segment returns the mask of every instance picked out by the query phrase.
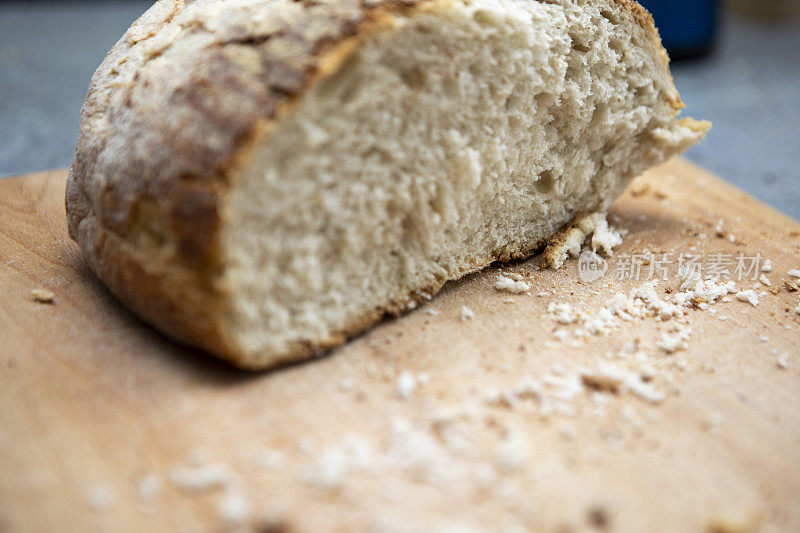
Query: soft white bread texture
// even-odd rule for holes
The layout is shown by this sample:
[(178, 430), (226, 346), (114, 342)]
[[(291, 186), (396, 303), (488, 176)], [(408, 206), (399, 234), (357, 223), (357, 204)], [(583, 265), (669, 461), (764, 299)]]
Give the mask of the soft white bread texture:
[(605, 210), (635, 175), (694, 144), (710, 125), (676, 117), (682, 105), (651, 18), (638, 4), (627, 0), (439, 0), (396, 3), (337, 0), (308, 3), (279, 0), (161, 0), (129, 30), (95, 75), (82, 116), (82, 133), (68, 183), (67, 202), (70, 229), (96, 273), (123, 302), (164, 333), (248, 368), (264, 368), (309, 357), (368, 327), (388, 312), (397, 313), (434, 294), (447, 282), (496, 261), (529, 256), (579, 214)]

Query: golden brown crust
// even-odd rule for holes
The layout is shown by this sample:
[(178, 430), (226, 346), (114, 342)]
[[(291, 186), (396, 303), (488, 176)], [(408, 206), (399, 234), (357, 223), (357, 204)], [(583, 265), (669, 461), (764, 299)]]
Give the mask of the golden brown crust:
[[(240, 366), (253, 366), (229, 339), (223, 323), (228, 304), (225, 288), (219, 285), (223, 266), (218, 232), (224, 217), (223, 202), (231, 171), (280, 113), (319, 79), (336, 68), (364, 36), (391, 15), (431, 5), (446, 5), (446, 0), (270, 0), (226, 3), (218, 0), (160, 0), (135, 23), (109, 53), (93, 77), (81, 116), (81, 134), (68, 180), (66, 200), (70, 235), (79, 243), (94, 271), (117, 297), (145, 319), (175, 338), (225, 357)], [(313, 344), (299, 343), (286, 353), (285, 361), (293, 361), (342, 342), (346, 337), (364, 329), (392, 309), (369, 311), (329, 338)], [(610, 6), (618, 5), (651, 35), (655, 54), (663, 54), (668, 77), (667, 60), (649, 13), (632, 0), (598, 0)], [(535, 250), (529, 247), (489, 258), (502, 261)], [(441, 289), (441, 284), (425, 292), (431, 294)]]

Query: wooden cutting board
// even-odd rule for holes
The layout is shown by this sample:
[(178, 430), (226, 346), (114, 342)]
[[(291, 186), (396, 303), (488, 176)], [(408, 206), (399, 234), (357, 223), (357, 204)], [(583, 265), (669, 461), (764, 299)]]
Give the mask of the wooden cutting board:
[[(130, 315), (97, 282), (66, 233), (63, 199), (65, 172), (56, 171), (0, 181), (0, 531), (213, 531), (236, 529), (266, 531), (374, 530), (401, 531), (461, 530), (616, 531), (799, 531), (800, 523), (800, 317), (795, 313), (800, 297), (786, 288), (787, 270), (800, 268), (800, 225), (685, 161), (675, 160), (636, 180), (611, 211), (613, 224), (629, 232), (599, 281), (582, 283), (574, 258), (558, 271), (538, 271), (539, 258), (491, 268), (451, 284), (428, 304), (396, 320), (387, 320), (341, 348), (312, 362), (266, 373), (247, 374), (173, 343)], [(646, 318), (621, 323), (605, 335), (578, 338), (580, 326), (559, 324), (547, 309), (552, 301), (595, 312), (616, 292), (627, 292), (645, 282), (625, 275), (627, 263), (645, 252), (700, 254), (710, 269), (713, 256), (771, 259), (758, 306), (736, 299), (668, 321)], [(680, 322), (692, 328), (686, 346), (670, 356), (656, 344)], [(494, 286), (501, 271), (517, 273), (533, 285), (528, 294), (500, 293)], [(608, 376), (608, 367), (650, 380), (638, 394)], [(676, 264), (670, 264), (670, 280), (659, 284), (656, 292), (677, 291)], [(30, 293), (37, 288), (53, 291), (53, 303), (35, 303)], [(740, 289), (752, 288), (754, 280), (736, 281)]]

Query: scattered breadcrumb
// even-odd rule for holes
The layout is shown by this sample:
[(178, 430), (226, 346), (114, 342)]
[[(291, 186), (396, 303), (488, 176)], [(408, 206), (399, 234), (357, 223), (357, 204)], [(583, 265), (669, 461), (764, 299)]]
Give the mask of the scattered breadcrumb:
[(601, 251), (608, 255), (613, 255), (613, 249), (622, 243), (622, 236), (620, 232), (616, 230), (608, 224), (605, 213), (597, 212), (582, 219), (579, 223), (579, 227), (587, 236), (592, 234), (591, 245), (591, 250), (594, 252)]
[(784, 354), (779, 356), (776, 363), (779, 368), (783, 370), (784, 370), (788, 369), (789, 363), (788, 355)]
[(691, 335), (691, 328), (678, 323), (672, 332), (662, 332), (659, 339), (655, 344), (669, 355), (685, 347)]
[(719, 284), (714, 280), (703, 280), (699, 273), (682, 268), (678, 274), (681, 284), (679, 288), (681, 292), (676, 293), (673, 297), (673, 301), (678, 304), (685, 306), (696, 305), (701, 308), (703, 304), (713, 304), (718, 299), (736, 291), (734, 280)]
[(641, 374), (622, 369), (605, 362), (601, 362), (596, 369), (586, 370), (581, 370), (580, 374), (583, 384), (596, 391), (614, 394), (621, 394), (629, 392), (640, 399), (650, 403), (659, 403), (665, 399), (651, 384), (644, 382)]
[(498, 446), (495, 454), (496, 464), (501, 471), (512, 472), (523, 466), (529, 454), (529, 446), (526, 440), (520, 432), (516, 431), (511, 431)]
[(49, 304), (54, 303), (55, 295), (53, 292), (45, 289), (35, 289), (31, 291), (31, 295), (34, 301), (38, 303), (45, 303)]
[(667, 320), (674, 317), (682, 317), (685, 313), (683, 306), (679, 306), (661, 299), (655, 291), (657, 281), (654, 280), (646, 283), (633, 291), (633, 297), (642, 300), (648, 309), (661, 317), (662, 320)]
[(553, 334), (559, 341), (563, 342), (569, 338), (569, 332), (565, 329), (559, 328), (554, 331)]
[(561, 324), (571, 324), (577, 321), (578, 317), (573, 308), (569, 303), (561, 303), (551, 302), (548, 306), (547, 311), (555, 316), (557, 322)]
[(316, 470), (311, 479), (318, 487), (325, 489), (335, 489), (341, 486), (347, 473), (348, 467), (346, 458), (343, 452), (337, 449), (328, 449), (323, 451), (316, 466)]
[(397, 381), (397, 387), (396, 391), (398, 396), (403, 399), (411, 397), (417, 386), (417, 379), (409, 372), (406, 371), (402, 372)]
[(772, 285), (771, 281), (763, 274), (761, 274), (759, 278), (759, 280), (763, 285), (768, 286), (768, 287)]
[(150, 502), (159, 494), (161, 487), (160, 481), (158, 477), (155, 473), (150, 472), (139, 478), (137, 482), (137, 491), (140, 499), (144, 502)]
[(87, 502), (90, 508), (95, 511), (105, 511), (110, 507), (114, 500), (114, 495), (110, 488), (106, 486), (98, 485), (88, 489), (86, 493)]
[(544, 263), (551, 268), (557, 270), (564, 264), (569, 256), (575, 257), (579, 254), (586, 235), (579, 227), (572, 227), (553, 237), (544, 252)]
[(280, 452), (271, 448), (267, 448), (260, 451), (256, 456), (253, 462), (256, 468), (271, 470), (279, 470), (284, 466), (285, 460), (284, 455)]
[(766, 273), (771, 272), (772, 268), (772, 264), (770, 259), (766, 259), (761, 267), (761, 272), (765, 272)]
[(790, 276), (796, 278), (800, 278), (800, 269), (792, 269), (794, 270), (790, 270), (786, 273)]
[(324, 448), (306, 476), (306, 480), (321, 489), (328, 491), (338, 490), (345, 481), (348, 474), (352, 471), (363, 468), (367, 465), (374, 462), (374, 452), (372, 443), (363, 437), (350, 435), (337, 445)]
[(608, 255), (613, 255), (613, 249), (622, 243), (622, 234), (608, 224), (605, 213), (601, 212), (596, 212), (581, 219), (572, 226), (553, 237), (544, 252), (544, 265), (554, 269), (559, 269), (569, 256), (575, 257), (580, 254), (584, 241), (591, 235), (591, 249), (594, 253), (599, 250)]
[(595, 370), (585, 370), (581, 372), (581, 377), (583, 384), (592, 389), (597, 391), (618, 394), (623, 383), (622, 377), (618, 372), (606, 367), (601, 367)]
[(219, 499), (217, 503), (217, 509), (219, 516), (225, 524), (233, 526), (242, 524), (247, 521), (250, 513), (250, 505), (247, 499), (240, 494), (232, 492), (228, 492)]
[(339, 383), (339, 389), (343, 392), (348, 392), (353, 390), (355, 383), (353, 379), (349, 377), (347, 378), (343, 378)]
[(737, 293), (736, 298), (741, 301), (748, 302), (754, 307), (757, 307), (759, 304), (759, 297), (757, 293), (753, 290), (745, 290)]
[(189, 492), (200, 492), (213, 490), (221, 487), (227, 484), (230, 478), (229, 470), (223, 464), (211, 464), (202, 466), (178, 466), (173, 468), (170, 472), (169, 478), (177, 488)]
[(495, 289), (499, 291), (503, 291), (515, 294), (525, 293), (531, 289), (531, 284), (521, 279), (513, 279), (509, 276), (500, 275), (495, 285)]
[(461, 321), (465, 321), (473, 319), (475, 315), (473, 311), (468, 307), (466, 306), (462, 306), (460, 312), (460, 317)]
[(501, 391), (495, 388), (489, 388), (484, 394), (484, 402), (489, 405), (513, 409), (516, 404), (516, 399), (513, 394), (507, 391)]

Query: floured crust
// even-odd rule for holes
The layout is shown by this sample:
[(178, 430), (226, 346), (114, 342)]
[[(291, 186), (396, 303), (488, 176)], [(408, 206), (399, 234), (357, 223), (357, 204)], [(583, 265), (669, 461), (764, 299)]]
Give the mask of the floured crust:
[[(335, 71), (361, 40), (394, 16), (422, 9), (445, 9), (449, 0), (339, 0), (307, 1), (271, 0), (258, 5), (258, 20), (248, 8), (214, 0), (160, 0), (136, 22), (110, 52), (93, 77), (81, 117), (81, 134), (67, 184), (66, 202), (70, 235), (79, 243), (93, 271), (119, 299), (145, 319), (174, 338), (215, 353), (245, 368), (252, 364), (230, 339), (224, 322), (229, 304), (220, 274), (224, 267), (219, 237), (224, 215), (223, 202), (233, 168), (246, 158), (257, 139), (269, 134), (271, 124), (318, 80)], [(387, 312), (399, 312), (441, 288), (442, 282), (385, 309), (376, 309), (354, 319), (339, 332), (312, 344), (300, 342), (287, 351), (282, 361), (291, 362), (336, 345), (380, 319)], [(669, 77), (668, 62), (650, 14), (632, 0), (597, 0), (613, 10), (612, 16), (629, 16), (650, 34), (654, 54), (662, 56), (665, 76)], [(537, 244), (498, 252), (486, 262), (527, 256), (541, 246)], [(676, 92), (673, 107), (682, 106)]]

